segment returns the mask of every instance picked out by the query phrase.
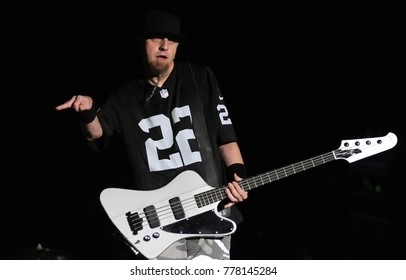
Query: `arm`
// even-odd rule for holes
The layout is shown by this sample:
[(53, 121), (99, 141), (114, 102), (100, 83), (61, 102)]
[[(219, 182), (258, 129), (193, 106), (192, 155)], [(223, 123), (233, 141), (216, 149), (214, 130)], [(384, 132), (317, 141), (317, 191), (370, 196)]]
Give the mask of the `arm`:
[(88, 96), (76, 95), (66, 102), (55, 107), (58, 111), (71, 108), (75, 110), (75, 111), (79, 113), (82, 121), (83, 131), (85, 136), (88, 141), (91, 141), (100, 138), (103, 134), (102, 127), (97, 117), (95, 108), (94, 107), (94, 103), (92, 98)]
[[(227, 168), (233, 169), (234, 164), (241, 167), (244, 163), (239, 147), (237, 142), (230, 142), (219, 147), (220, 153), (225, 163)], [(230, 201), (230, 202), (225, 205), (225, 208), (231, 207), (234, 203), (241, 202), (246, 199), (247, 199), (248, 193), (239, 186), (237, 181), (244, 179), (238, 176), (238, 175), (242, 176), (246, 174), (236, 174), (237, 170), (231, 170), (233, 174), (234, 180), (233, 182), (229, 182), (225, 191)]]
[(220, 153), (227, 167), (233, 164), (238, 163), (244, 164), (242, 156), (238, 145), (237, 142), (230, 142), (232, 143), (225, 144), (219, 147)]

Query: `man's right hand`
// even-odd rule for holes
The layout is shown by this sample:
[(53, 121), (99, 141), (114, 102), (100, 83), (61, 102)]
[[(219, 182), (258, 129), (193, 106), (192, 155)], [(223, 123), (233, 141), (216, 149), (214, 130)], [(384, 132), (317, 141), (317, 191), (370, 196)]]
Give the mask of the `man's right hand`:
[(91, 109), (93, 104), (93, 100), (90, 96), (76, 95), (69, 100), (64, 103), (59, 105), (54, 108), (59, 111), (62, 110), (71, 108), (75, 110), (76, 112), (80, 112)]

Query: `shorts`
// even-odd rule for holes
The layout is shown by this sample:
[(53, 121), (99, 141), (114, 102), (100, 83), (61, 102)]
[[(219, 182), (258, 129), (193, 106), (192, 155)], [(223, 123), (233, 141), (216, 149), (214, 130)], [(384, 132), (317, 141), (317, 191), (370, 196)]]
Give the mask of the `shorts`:
[(159, 260), (202, 260), (207, 259), (230, 260), (230, 254), (231, 236), (226, 236), (221, 238), (199, 238), (183, 239), (175, 242), (162, 252), (156, 259)]

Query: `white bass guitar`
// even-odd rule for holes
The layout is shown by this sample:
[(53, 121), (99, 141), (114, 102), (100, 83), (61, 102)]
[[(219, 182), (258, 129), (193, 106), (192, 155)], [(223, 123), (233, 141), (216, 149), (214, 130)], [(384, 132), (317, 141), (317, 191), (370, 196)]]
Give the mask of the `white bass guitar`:
[[(220, 215), (217, 210), (218, 203), (226, 198), (225, 186), (217, 188), (210, 186), (196, 173), (192, 171), (185, 171), (178, 175), (168, 184), (159, 189), (148, 191), (141, 191), (119, 188), (108, 188), (103, 190), (100, 195), (101, 204), (111, 221), (131, 247), (148, 259), (154, 259), (170, 245), (179, 239), (194, 237), (220, 237), (234, 233), (236, 229), (235, 222)], [(397, 136), (393, 133), (389, 133), (385, 136), (341, 141), (341, 146), (337, 149), (318, 156), (244, 179), (238, 183), (244, 190), (248, 191), (264, 185), (335, 160), (343, 159), (351, 163), (393, 148), (397, 142)]]

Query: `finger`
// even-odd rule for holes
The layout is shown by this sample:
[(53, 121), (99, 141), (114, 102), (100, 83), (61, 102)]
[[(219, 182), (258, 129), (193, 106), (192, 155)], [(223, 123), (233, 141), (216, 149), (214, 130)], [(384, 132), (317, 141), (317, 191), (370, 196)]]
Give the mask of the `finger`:
[(228, 203), (225, 205), (224, 204), (224, 208), (229, 208), (235, 204), (236, 203), (230, 202)]
[(235, 172), (234, 175), (235, 182), (236, 180), (237, 182), (242, 180), (242, 178), (240, 178)]
[(68, 108), (72, 108), (73, 105), (76, 99), (76, 96), (73, 96), (72, 98), (64, 103), (59, 105), (54, 108), (59, 111), (60, 110), (66, 109)]
[(230, 195), (233, 199), (230, 198), (231, 201), (235, 202), (239, 202), (243, 201), (243, 194), (244, 194), (242, 190), (238, 185), (237, 183), (233, 182), (228, 184), (228, 189), (230, 193)]
[(243, 189), (237, 182), (233, 182), (232, 185), (232, 186), (234, 190), (233, 195), (242, 200), (245, 200), (248, 196), (248, 192)]
[(232, 190), (231, 192), (229, 185), (225, 190), (226, 194), (228, 198), (231, 202), (236, 203), (240, 201), (232, 194)]

